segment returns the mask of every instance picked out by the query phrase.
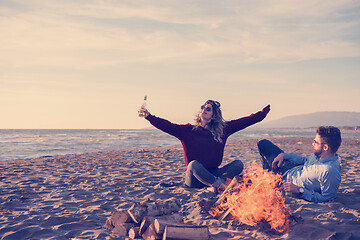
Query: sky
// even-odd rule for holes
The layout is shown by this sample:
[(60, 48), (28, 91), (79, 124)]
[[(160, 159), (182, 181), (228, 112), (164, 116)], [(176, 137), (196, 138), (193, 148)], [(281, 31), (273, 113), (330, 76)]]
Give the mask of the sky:
[(194, 116), (207, 99), (220, 101), (225, 120), (236, 119), (259, 111), (269, 103), (272, 109), (264, 122), (288, 116), (323, 111), (341, 111), (360, 112), (360, 0), (354, 0), (260, 0), (256, 1), (244, 0), (191, 0), (123, 0), (0, 0), (0, 129), (36, 128), (45, 129), (134, 129), (150, 127), (149, 121), (138, 117), (137, 112), (147, 94), (147, 109), (153, 114), (175, 123), (193, 123)]

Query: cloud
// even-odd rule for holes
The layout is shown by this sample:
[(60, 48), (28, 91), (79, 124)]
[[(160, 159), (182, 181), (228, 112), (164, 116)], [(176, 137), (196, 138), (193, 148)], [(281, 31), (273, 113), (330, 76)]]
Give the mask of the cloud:
[(114, 66), (125, 63), (132, 64), (141, 62), (150, 63), (178, 63), (191, 62), (198, 64), (219, 59), (243, 63), (266, 62), (287, 62), (329, 58), (360, 57), (359, 41), (352, 39), (348, 39), (348, 35), (359, 36), (359, 17), (354, 17), (354, 9), (360, 9), (358, 1), (258, 1), (254, 2), (242, 1), (167, 1), (51, 1), (31, 0), (25, 2), (16, 1), (1, 8), (4, 14), (1, 20), (6, 28), (1, 29), (4, 37), (0, 39), (0, 49), (5, 53), (0, 59), (6, 66), (9, 58), (16, 65), (32, 65), (63, 66), (83, 68), (92, 68), (96, 66)]

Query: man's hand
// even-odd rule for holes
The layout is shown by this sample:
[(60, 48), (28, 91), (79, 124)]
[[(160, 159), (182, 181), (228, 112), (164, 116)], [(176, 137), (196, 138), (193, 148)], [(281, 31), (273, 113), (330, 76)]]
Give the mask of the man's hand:
[(272, 163), (272, 169), (276, 169), (276, 168), (280, 167), (284, 159), (284, 153), (280, 153), (276, 158), (275, 157)]
[(299, 188), (300, 190), (300, 187), (289, 182), (285, 182), (284, 184), (283, 182), (283, 187), (284, 191), (288, 192), (299, 193), (300, 193)]

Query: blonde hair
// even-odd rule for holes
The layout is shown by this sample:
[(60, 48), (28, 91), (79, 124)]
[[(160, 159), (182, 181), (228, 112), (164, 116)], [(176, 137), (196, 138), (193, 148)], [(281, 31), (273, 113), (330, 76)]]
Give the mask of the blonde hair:
[[(224, 132), (224, 128), (226, 124), (225, 120), (223, 119), (222, 114), (220, 107), (221, 106), (219, 102), (212, 100), (207, 100), (204, 104), (204, 105), (209, 104), (211, 105), (213, 110), (213, 114), (212, 118), (210, 122), (206, 124), (205, 128), (209, 130), (213, 136), (215, 141), (222, 143), (222, 137)], [(200, 111), (196, 116), (195, 120), (195, 124), (194, 128), (199, 128), (201, 124)]]

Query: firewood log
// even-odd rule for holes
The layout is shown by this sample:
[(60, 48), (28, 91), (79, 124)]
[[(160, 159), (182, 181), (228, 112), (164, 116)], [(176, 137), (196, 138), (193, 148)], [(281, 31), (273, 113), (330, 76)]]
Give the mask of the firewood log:
[(134, 222), (139, 223), (146, 214), (147, 212), (147, 206), (145, 204), (141, 203), (134, 203), (128, 210), (128, 212), (130, 216), (133, 220)]
[(139, 232), (140, 227), (134, 227), (130, 228), (130, 229), (128, 233), (129, 238), (132, 239), (138, 238), (140, 237)]
[(161, 239), (161, 235), (159, 235), (155, 232), (154, 225), (155, 224), (151, 224), (147, 229), (142, 235), (142, 238), (146, 240), (156, 240)]
[(117, 225), (121, 225), (123, 223), (132, 223), (134, 222), (128, 213), (127, 210), (123, 209), (121, 210), (117, 210), (113, 212), (111, 217), (110, 218), (111, 224), (115, 227)]
[(111, 231), (115, 228), (114, 227), (111, 222), (111, 217), (108, 217), (106, 221), (105, 228)]
[(160, 219), (164, 221), (178, 222), (179, 223), (183, 222), (183, 219), (181, 215), (177, 213), (174, 213), (176, 214), (157, 216), (146, 216), (144, 217), (142, 222), (141, 223), (139, 232), (140, 236), (143, 234), (150, 225), (150, 224), (154, 223), (156, 219)]
[(211, 237), (210, 236), (209, 230), (207, 226), (178, 226), (166, 226), (164, 231), (162, 240), (174, 240), (179, 239), (198, 240), (207, 240)]
[(153, 202), (138, 203), (134, 203), (128, 210), (128, 212), (130, 216), (133, 220), (134, 222), (139, 223), (141, 222), (144, 216), (153, 216), (166, 215), (180, 210), (181, 206), (180, 201), (176, 199), (168, 199), (170, 200)]
[(154, 220), (154, 224), (155, 232), (160, 235), (161, 233), (162, 235), (164, 231), (166, 226), (186, 227), (190, 227), (194, 225), (184, 223), (182, 222), (177, 222), (169, 220), (159, 219), (158, 218)]
[(153, 222), (155, 219), (153, 217), (149, 216), (145, 216), (143, 219), (143, 221), (141, 223), (139, 230), (139, 234), (141, 237), (144, 233)]
[(115, 234), (122, 236), (127, 236), (130, 229), (134, 227), (135, 227), (135, 223), (122, 223), (120, 226), (120, 224), (115, 226), (112, 232)]

